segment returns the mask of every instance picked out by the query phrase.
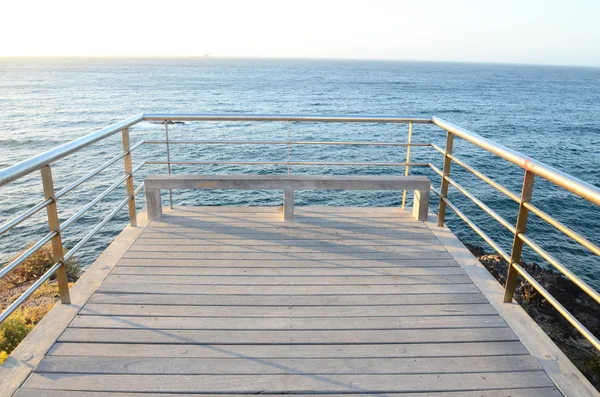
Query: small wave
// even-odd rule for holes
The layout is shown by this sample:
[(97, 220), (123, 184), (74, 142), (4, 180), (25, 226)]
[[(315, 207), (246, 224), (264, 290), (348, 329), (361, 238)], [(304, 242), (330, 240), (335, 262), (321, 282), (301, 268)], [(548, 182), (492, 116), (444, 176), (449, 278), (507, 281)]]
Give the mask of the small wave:
[(36, 147), (41, 146), (47, 146), (52, 147), (57, 146), (64, 143), (64, 141), (60, 140), (32, 139), (23, 139), (25, 140), (14, 139), (0, 139), (0, 146), (5, 147), (19, 147), (24, 145)]
[(443, 110), (437, 110), (433, 112), (434, 116), (436, 114), (470, 114), (471, 112), (467, 110), (461, 109), (445, 109)]

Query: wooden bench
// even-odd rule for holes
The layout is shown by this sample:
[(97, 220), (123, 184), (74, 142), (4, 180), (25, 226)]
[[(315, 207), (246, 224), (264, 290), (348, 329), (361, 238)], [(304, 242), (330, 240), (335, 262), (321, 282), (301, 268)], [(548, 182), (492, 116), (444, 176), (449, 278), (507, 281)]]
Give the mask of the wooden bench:
[(429, 178), (422, 176), (382, 176), (288, 175), (162, 175), (149, 175), (144, 182), (148, 215), (150, 220), (159, 218), (162, 214), (161, 189), (223, 189), (246, 190), (284, 190), (284, 220), (293, 220), (294, 190), (414, 190), (413, 215), (420, 221), (427, 220), (430, 186)]

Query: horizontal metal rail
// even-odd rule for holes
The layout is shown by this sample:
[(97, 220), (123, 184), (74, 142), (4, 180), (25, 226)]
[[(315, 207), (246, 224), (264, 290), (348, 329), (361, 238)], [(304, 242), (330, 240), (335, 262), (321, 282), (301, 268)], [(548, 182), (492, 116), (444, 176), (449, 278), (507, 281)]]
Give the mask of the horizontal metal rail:
[(63, 265), (59, 262), (55, 264), (48, 270), (37, 280), (20, 296), (5, 309), (0, 315), (0, 323), (4, 321), (11, 314), (30, 296), (45, 282)]
[(168, 140), (146, 140), (142, 143), (149, 144), (196, 144), (219, 145), (333, 145), (366, 146), (398, 146), (405, 147), (409, 146), (418, 147), (427, 147), (432, 145), (429, 143), (412, 143), (390, 142), (378, 142), (356, 141), (284, 141), (278, 140), (268, 141), (254, 140), (256, 141), (244, 140)]
[(589, 250), (596, 255), (600, 256), (600, 247), (597, 246), (571, 229), (561, 223), (552, 217), (530, 203), (524, 203), (524, 205), (528, 210), (536, 215), (578, 243)]
[(144, 144), (144, 141), (139, 141), (136, 145), (132, 146), (130, 150), (119, 154), (79, 179), (65, 187), (56, 193), (55, 196), (58, 199), (88, 180), (97, 175), (104, 170), (119, 160), (124, 158), (127, 154)]
[(443, 178), (443, 172), (438, 168), (432, 164), (430, 162), (429, 166), (431, 169), (441, 177)]
[(83, 238), (73, 247), (66, 253), (64, 257), (65, 261), (70, 260), (78, 250), (90, 240), (126, 205), (127, 205), (129, 201), (133, 199), (133, 196), (128, 196), (127, 198), (120, 202), (118, 206), (105, 218), (96, 226)]
[(430, 163), (404, 163), (382, 162), (339, 162), (317, 161), (250, 161), (234, 160), (230, 161), (212, 160), (169, 160), (147, 160), (146, 164), (157, 164), (202, 165), (288, 165), (315, 166), (379, 166), (383, 167), (390, 166), (394, 167), (413, 166), (427, 167)]
[(8, 231), (46, 207), (53, 201), (49, 198), (37, 204), (15, 218), (3, 224), (0, 228), (0, 235)]
[(144, 186), (143, 184), (139, 184), (141, 185), (139, 186), (134, 190), (134, 194), (132, 195), (136, 196), (143, 190)]
[(460, 192), (468, 198), (474, 203), (491, 216), (503, 226), (509, 230), (513, 235), (516, 231), (515, 227), (510, 224), (506, 220), (484, 203), (455, 181), (452, 179), (443, 175), (443, 172), (433, 165), (429, 164), (430, 168), (444, 179), (446, 180)]
[(518, 203), (520, 200), (519, 196), (500, 184), (494, 181), (482, 173), (451, 154), (447, 156), (454, 162), (470, 172), (491, 186), (503, 193), (508, 197), (514, 201)]
[(432, 117), (410, 117), (396, 116), (366, 115), (362, 116), (356, 115), (308, 115), (286, 114), (167, 114), (155, 113), (157, 114), (144, 114), (143, 119), (147, 121), (160, 121), (164, 122), (175, 121), (250, 121), (254, 122), (258, 121), (267, 122), (327, 122), (350, 123), (403, 123), (401, 124), (416, 123), (427, 124), (432, 123)]
[(600, 350), (600, 341), (583, 325), (553, 296), (540, 284), (525, 270), (518, 264), (514, 263), (512, 265), (522, 277), (538, 291), (556, 310), (588, 340), (596, 349)]
[(484, 203), (476, 197), (469, 192), (463, 187), (449, 177), (444, 177), (445, 180), (473, 202), (512, 233), (514, 234), (516, 231), (515, 227), (510, 224), (506, 220)]
[(437, 196), (445, 202), (447, 206), (451, 208), (460, 218), (488, 244), (505, 260), (510, 263), (510, 256), (496, 243), (480, 228), (474, 223), (448, 199), (444, 197), (442, 197), (439, 191), (432, 189)]
[(131, 174), (126, 174), (121, 177), (115, 182), (92, 200), (84, 206), (74, 214), (60, 225), (60, 231), (64, 230), (70, 225), (76, 221), (84, 215), (88, 210), (99, 202), (111, 193), (121, 185), (128, 178), (134, 174), (145, 165), (145, 162), (142, 162), (133, 169)]
[(52, 231), (42, 238), (21, 254), (10, 263), (3, 267), (0, 271), (0, 278), (4, 277), (7, 274), (25, 261), (39, 249), (44, 246), (52, 240), (58, 233), (57, 231)]
[(436, 145), (432, 143), (430, 144), (433, 149), (444, 155), (445, 153), (444, 149), (443, 149)]
[(586, 283), (578, 277), (542, 248), (525, 235), (519, 233), (518, 238), (520, 239), (545, 260), (557, 269), (562, 274), (570, 280), (587, 294), (599, 303), (600, 303), (600, 294), (597, 292)]

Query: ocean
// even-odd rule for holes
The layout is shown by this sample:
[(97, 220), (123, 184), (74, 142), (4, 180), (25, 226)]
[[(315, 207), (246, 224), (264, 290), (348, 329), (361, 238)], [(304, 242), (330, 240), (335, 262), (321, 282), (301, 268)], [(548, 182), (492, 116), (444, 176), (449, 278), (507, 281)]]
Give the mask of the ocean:
[[(436, 115), (600, 187), (600, 69), (544, 66), (324, 60), (181, 59), (0, 59), (0, 169), (140, 112), (207, 113), (280, 113), (427, 116)], [(407, 125), (381, 124), (204, 122), (169, 126), (170, 139), (267, 139), (318, 140), (406, 141)], [(532, 202), (596, 244), (600, 244), (600, 209), (537, 177)], [(539, 244), (599, 291), (600, 287), (600, 260), (531, 214), (527, 233)], [(183, 160), (287, 160), (287, 146), (209, 146), (171, 145), (171, 158)], [(340, 161), (404, 161), (405, 147), (362, 147), (292, 146), (291, 160)], [(121, 152), (120, 136), (115, 136), (56, 163), (53, 171), (57, 190)], [(174, 191), (174, 205), (281, 205), (279, 192), (198, 191)], [(453, 152), (466, 162), (516, 192), (520, 192), (523, 170), (458, 139)], [(296, 205), (399, 206), (401, 194), (390, 192), (320, 192), (298, 192)], [(36, 173), (0, 188), (0, 222), (7, 221), (42, 199), (40, 176)], [(518, 205), (455, 164), (452, 177), (513, 224)], [(123, 171), (121, 161), (58, 201), (62, 221), (110, 185)], [(0, 264), (9, 258), (48, 231), (43, 212), (1, 237)], [(511, 235), (486, 214), (451, 187), (449, 198), (506, 250), (510, 251)], [(121, 187), (63, 233), (67, 249), (92, 228), (126, 195)], [(90, 264), (128, 222), (125, 209), (77, 254), (84, 267)], [(287, 173), (287, 166), (174, 166), (172, 172), (225, 173)], [(404, 167), (292, 167), (291, 173), (380, 174), (403, 174)], [(444, 147), (445, 132), (431, 125), (414, 125), (413, 142), (433, 142)], [(164, 138), (164, 126), (145, 122), (132, 128), (132, 141)], [(468, 227), (449, 210), (447, 223), (464, 241), (484, 245)], [(144, 145), (133, 154), (134, 165), (145, 159), (165, 159), (163, 145)], [(413, 148), (413, 162), (431, 162), (441, 168), (441, 155), (430, 148)], [(136, 176), (136, 187), (148, 173), (166, 172), (165, 165), (145, 166)], [(410, 174), (425, 174), (439, 187), (439, 177), (429, 169), (413, 167)], [(525, 251), (525, 260), (544, 263), (530, 251)], [(138, 209), (143, 208), (143, 194), (138, 197)]]

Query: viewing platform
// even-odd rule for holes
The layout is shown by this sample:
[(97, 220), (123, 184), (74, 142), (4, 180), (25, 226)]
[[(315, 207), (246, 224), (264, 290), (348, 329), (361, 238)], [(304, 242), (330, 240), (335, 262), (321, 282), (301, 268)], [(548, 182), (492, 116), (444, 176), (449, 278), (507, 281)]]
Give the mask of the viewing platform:
[(255, 207), (185, 207), (168, 210), (159, 219), (125, 231), (81, 280), (72, 293), (75, 307), (59, 324), (53, 311), (39, 326), (51, 347), (15, 396), (96, 396), (88, 391), (117, 396), (121, 393), (274, 394), (403, 393), (428, 392), (427, 396), (561, 396), (537, 358), (548, 361), (544, 355), (561, 356), (554, 345), (517, 305), (501, 306), (500, 313), (491, 303), (501, 301), (502, 288), (446, 228), (415, 220), (410, 212), (385, 208), (357, 208), (297, 207), (294, 222), (284, 222), (281, 208)]
[[(0, 367), (0, 396), (33, 397), (133, 397), (143, 394), (156, 397), (270, 395), (382, 395), (414, 397), (545, 397), (596, 396), (600, 394), (512, 297), (519, 274), (593, 345), (599, 348), (600, 342), (519, 264), (524, 245), (545, 256), (549, 263), (597, 301), (600, 295), (526, 236), (527, 213), (535, 214), (594, 253), (600, 252), (597, 246), (531, 204), (534, 177), (540, 177), (595, 204), (600, 204), (600, 189), (437, 118), (321, 116), (205, 115), (139, 115), (0, 171), (0, 187), (39, 170), (45, 195), (37, 205), (0, 226), (0, 235), (45, 208), (50, 232), (0, 270), (1, 278), (50, 242), (57, 262), (0, 315), (2, 322), (45, 282), (56, 276), (61, 303), (57, 303)], [(409, 124), (408, 142), (326, 142), (278, 141), (249, 141), (169, 140), (169, 122), (210, 120)], [(292, 164), (364, 166), (368, 163), (290, 160), (290, 145), (389, 145), (407, 148), (405, 163), (373, 163), (401, 168), (402, 176), (292, 175)], [(288, 161), (180, 160), (169, 158), (169, 144), (219, 144), (281, 145), (288, 148)], [(51, 164), (87, 146), (121, 132), (124, 152), (55, 192)], [(207, 189), (281, 190), (284, 194), (283, 206), (173, 206), (172, 190)], [(523, 189), (518, 195), (469, 166), (452, 152), (454, 137), (462, 138), (524, 169)], [(394, 190), (402, 204), (396, 207), (294, 206), (294, 190)], [(130, 223), (69, 290), (64, 264), (123, 208), (127, 207)], [(504, 289), (444, 223), (446, 209), (451, 209), (510, 264)], [(460, 165), (520, 205), (515, 227), (450, 177), (451, 163)], [(62, 221), (58, 207), (62, 197), (121, 159), (126, 173), (96, 198)], [(95, 227), (64, 253), (61, 233), (123, 183), (128, 195)], [(450, 185), (515, 235), (510, 254), (458, 209), (447, 196)], [(171, 174), (171, 164), (272, 164), (288, 166), (288, 175), (233, 175)], [(142, 141), (130, 145), (129, 128), (142, 121), (163, 121), (166, 141)], [(411, 140), (413, 124), (434, 124), (446, 130), (447, 147)], [(167, 160), (147, 159), (133, 167), (130, 152), (145, 144), (166, 144)], [(411, 146), (430, 147), (444, 156), (442, 170), (430, 163), (410, 163)], [(148, 164), (166, 164), (167, 174), (146, 176), (136, 189), (133, 174)], [(429, 177), (409, 175), (409, 167), (426, 167), (442, 177), (439, 189), (431, 186)], [(136, 196), (145, 189), (146, 210), (136, 210)], [(435, 215), (429, 202), (430, 191), (440, 198)], [(415, 194), (411, 209), (406, 190)]]

